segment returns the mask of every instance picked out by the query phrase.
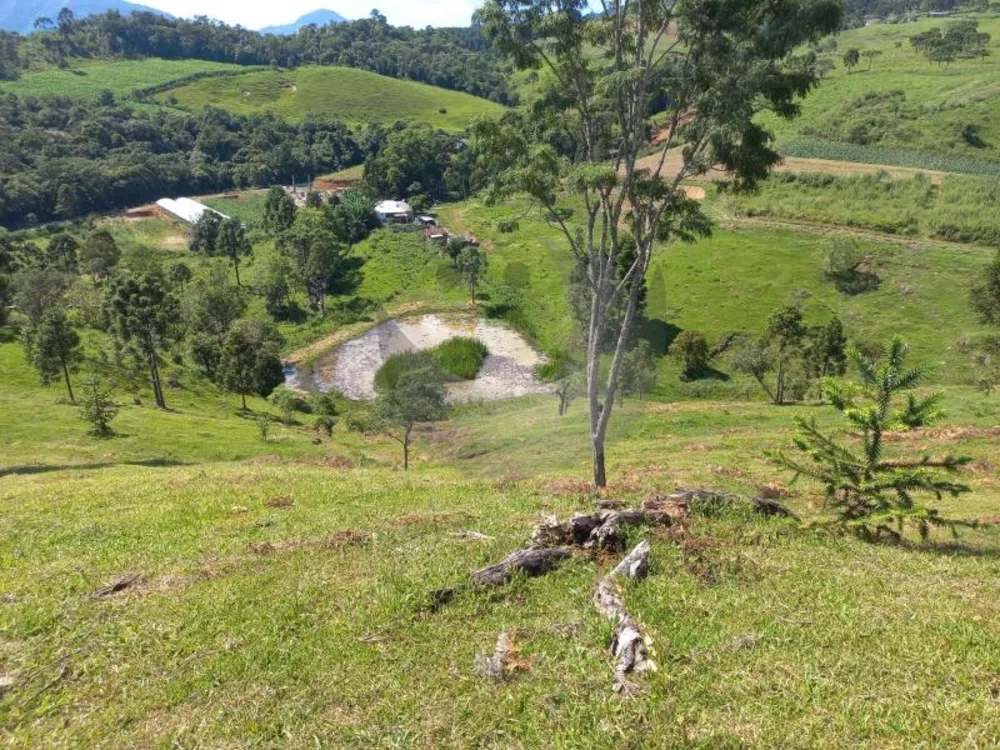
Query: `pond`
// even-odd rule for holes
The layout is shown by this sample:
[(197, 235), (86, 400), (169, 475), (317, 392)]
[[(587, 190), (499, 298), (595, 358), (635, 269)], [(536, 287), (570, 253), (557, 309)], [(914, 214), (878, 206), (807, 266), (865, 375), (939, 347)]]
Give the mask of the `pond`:
[(550, 393), (551, 388), (534, 377), (534, 368), (545, 361), (545, 357), (535, 350), (521, 334), (499, 323), (469, 316), (436, 314), (385, 321), (362, 335), (335, 348), (315, 361), (311, 377), (291, 369), (285, 378), (290, 386), (306, 390), (330, 391), (336, 390), (353, 400), (371, 400), (375, 398), (374, 381), (375, 375), (387, 358), (397, 353), (430, 349), (451, 338), (460, 336), (477, 338), (486, 344), (490, 352), (484, 361), (475, 380), (448, 384), (449, 402), (487, 401)]

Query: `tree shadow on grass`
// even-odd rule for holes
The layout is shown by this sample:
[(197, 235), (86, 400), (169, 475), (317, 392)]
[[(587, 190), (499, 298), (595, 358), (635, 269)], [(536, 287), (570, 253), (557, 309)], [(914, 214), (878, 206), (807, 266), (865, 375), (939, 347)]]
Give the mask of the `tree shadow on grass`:
[(924, 554), (961, 558), (971, 558), (1000, 560), (1000, 547), (984, 547), (974, 546), (960, 541), (940, 542), (928, 542), (920, 543), (905, 541), (898, 545), (909, 551)]
[(31, 475), (63, 471), (96, 470), (120, 465), (127, 466), (138, 466), (150, 468), (161, 468), (191, 465), (190, 462), (161, 458), (114, 462), (103, 462), (83, 464), (31, 464), (0, 467), (0, 478), (7, 476)]
[(660, 319), (644, 319), (638, 329), (638, 336), (648, 341), (654, 353), (658, 356), (665, 355), (675, 338), (681, 333), (681, 329), (677, 326)]
[(347, 256), (343, 261), (341, 274), (331, 287), (330, 292), (336, 295), (349, 295), (355, 293), (363, 280), (361, 270), (364, 265), (364, 259), (354, 256)]

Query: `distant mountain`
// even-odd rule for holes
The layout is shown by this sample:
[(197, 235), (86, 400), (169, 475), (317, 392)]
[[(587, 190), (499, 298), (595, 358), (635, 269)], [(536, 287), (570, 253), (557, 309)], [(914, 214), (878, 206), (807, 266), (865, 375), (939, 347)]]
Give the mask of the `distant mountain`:
[(125, 15), (140, 11), (156, 13), (171, 19), (170, 14), (146, 6), (128, 2), (124, 0), (0, 0), (0, 29), (26, 34), (34, 31), (34, 21), (40, 17), (47, 17), (55, 21), (61, 8), (69, 8), (79, 18), (112, 10), (116, 10)]
[(332, 10), (320, 9), (304, 15), (293, 23), (285, 25), (264, 27), (260, 30), (262, 34), (285, 35), (290, 35), (295, 34), (302, 28), (309, 25), (323, 26), (334, 23), (345, 23), (349, 20)]

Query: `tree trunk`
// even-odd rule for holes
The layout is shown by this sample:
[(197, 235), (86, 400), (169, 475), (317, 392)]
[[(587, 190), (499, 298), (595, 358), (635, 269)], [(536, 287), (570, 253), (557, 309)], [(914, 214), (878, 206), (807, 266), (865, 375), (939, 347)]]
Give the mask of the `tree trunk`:
[(599, 441), (593, 441), (593, 460), (594, 486), (598, 488), (606, 487), (607, 483), (605, 466), (604, 443), (603, 434)]
[(241, 392), (242, 410), (245, 411), (247, 410), (247, 406), (246, 397), (245, 393)]
[(158, 408), (166, 409), (166, 405), (157, 365), (155, 350), (149, 348), (148, 360), (149, 370), (154, 393), (155, 402)]
[(409, 449), (412, 426), (406, 426), (403, 440), (404, 460), (404, 471), (408, 471), (409, 461)]
[[(591, 414), (591, 435), (594, 469), (594, 484), (597, 489), (607, 485), (604, 452), (606, 434), (616, 395), (624, 353), (632, 332), (637, 306), (639, 293), (648, 268), (652, 239), (649, 238), (650, 246), (645, 249), (644, 256), (636, 262), (642, 264), (631, 284), (625, 313), (619, 333), (605, 391), (605, 404), (601, 404), (599, 398), (599, 377), (601, 346), (604, 330), (602, 308), (607, 302), (605, 296), (595, 292), (592, 296), (590, 339), (588, 343), (588, 386)], [(611, 273), (614, 266), (609, 262), (605, 273)]]
[(61, 358), (61, 362), (64, 375), (65, 382), (67, 389), (70, 402), (76, 404), (74, 393), (72, 388), (69, 374), (67, 364), (64, 358)]
[(234, 266), (236, 279), (238, 287), (241, 287), (241, 283), (239, 271), (239, 259), (234, 259)]

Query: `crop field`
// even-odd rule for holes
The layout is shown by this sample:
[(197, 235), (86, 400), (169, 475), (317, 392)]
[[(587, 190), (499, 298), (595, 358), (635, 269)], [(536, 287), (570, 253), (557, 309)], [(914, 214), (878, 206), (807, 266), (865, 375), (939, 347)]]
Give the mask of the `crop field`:
[(139, 60), (126, 60), (110, 62), (96, 61), (75, 61), (66, 69), (51, 68), (23, 73), (17, 80), (0, 82), (0, 92), (39, 96), (50, 95), (95, 98), (103, 91), (110, 90), (119, 98), (130, 96), (134, 90), (158, 86), (204, 72), (239, 72), (245, 70), (244, 66), (196, 60), (168, 60), (150, 58)]
[(497, 116), (503, 113), (503, 107), (483, 99), (418, 83), (385, 77), (365, 71), (335, 66), (314, 66), (291, 70), (266, 70), (226, 79), (209, 79), (194, 82), (158, 95), (158, 99), (193, 111), (210, 104), (240, 114), (272, 112), (293, 122), (299, 122), (309, 116), (323, 116), (352, 124), (383, 123), (390, 124), (398, 120), (428, 124), (448, 130), (462, 130), (473, 119), (482, 115)]
[[(836, 37), (837, 49), (825, 55), (837, 65), (803, 103), (801, 117), (789, 123), (767, 116), (762, 121), (777, 134), (781, 153), (792, 156), (860, 161), (975, 174), (1000, 174), (995, 167), (1000, 161), (1000, 19), (995, 14), (978, 17), (980, 30), (991, 34), (991, 56), (983, 60), (959, 60), (947, 65), (934, 64), (914, 52), (908, 37), (936, 26), (946, 27), (950, 19), (928, 19), (906, 24), (880, 24), (844, 32)], [(865, 59), (849, 73), (841, 62), (842, 53), (851, 48), (882, 52), (869, 64)], [(962, 139), (961, 132), (967, 124), (978, 127), (982, 141), (974, 146)]]

